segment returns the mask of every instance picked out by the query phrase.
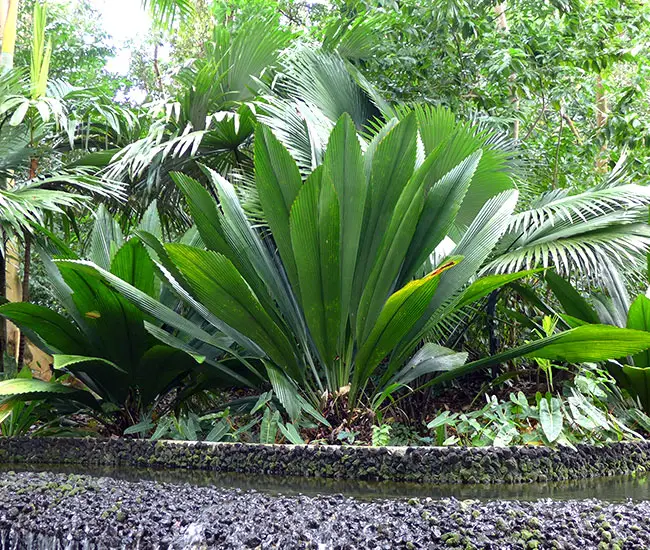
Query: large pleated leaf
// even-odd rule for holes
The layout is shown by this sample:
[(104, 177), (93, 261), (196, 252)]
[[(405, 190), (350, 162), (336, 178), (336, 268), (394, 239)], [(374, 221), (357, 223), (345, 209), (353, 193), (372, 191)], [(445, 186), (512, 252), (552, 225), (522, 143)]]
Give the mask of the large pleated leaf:
[(435, 153), (428, 157), (422, 165), (416, 170), (403, 189), (391, 215), (389, 224), (384, 233), (374, 264), (363, 291), (357, 315), (357, 334), (359, 338), (364, 339), (375, 322), (388, 297), (394, 289), (400, 269), (404, 262), (424, 205), (424, 194), (433, 182), (431, 168), (435, 160)]
[(136, 238), (132, 238), (123, 245), (115, 255), (111, 263), (111, 273), (140, 290), (153, 297), (156, 295), (155, 291), (157, 287), (154, 272), (154, 265), (142, 242)]
[(0, 314), (22, 329), (27, 329), (36, 334), (52, 353), (59, 353), (83, 355), (91, 352), (85, 338), (75, 325), (63, 316), (48, 308), (28, 303), (6, 303), (0, 307)]
[(372, 164), (366, 211), (363, 228), (358, 266), (355, 275), (354, 295), (360, 300), (361, 295), (375, 263), (379, 249), (402, 191), (411, 177), (415, 167), (417, 129), (414, 117), (408, 117), (391, 129), (377, 145)]
[[(173, 296), (178, 296), (221, 333), (229, 337), (254, 355), (263, 356), (264, 352), (260, 349), (258, 345), (230, 326), (214, 314), (203, 304), (193, 296), (191, 288), (183, 274), (170, 258), (168, 253), (163, 244), (150, 234), (140, 233), (140, 237), (156, 257), (155, 264), (162, 277), (169, 285)], [(133, 287), (125, 289), (120, 286), (121, 281), (109, 282), (114, 288), (118, 288), (122, 294), (145, 311), (156, 306), (142, 301), (140, 297), (133, 301), (134, 292)], [(167, 320), (163, 322), (185, 332), (194, 324), (188, 320), (181, 329), (177, 317), (174, 321)], [(162, 319), (161, 314), (168, 318), (168, 311), (162, 312), (156, 308), (156, 318)], [(105, 280), (110, 277), (105, 273), (100, 274)], [(209, 344), (214, 345), (220, 349), (227, 349), (215, 344)], [(185, 245), (194, 246), (187, 242), (180, 242)], [(199, 339), (205, 343), (204, 336)]]
[[(427, 154), (439, 147), (441, 161), (437, 166), (441, 170), (440, 177), (447, 173), (469, 156), (479, 150), (483, 152), (457, 219), (458, 228), (469, 225), (484, 205), (486, 201), (504, 191), (515, 188), (512, 176), (511, 158), (513, 150), (512, 144), (499, 139), (495, 134), (466, 122), (459, 122), (451, 111), (443, 107), (436, 107), (428, 105), (419, 105), (414, 108), (422, 141)], [(404, 109), (404, 112), (409, 113), (411, 109)]]
[(502, 193), (488, 201), (472, 223), (459, 243), (453, 250), (453, 255), (463, 256), (463, 261), (453, 270), (442, 275), (438, 289), (425, 314), (400, 344), (397, 357), (399, 362), (405, 361), (417, 344), (446, 316), (455, 310), (462, 296), (462, 291), (476, 275), (480, 267), (486, 260), (505, 231), (517, 202), (517, 191), (510, 191)]
[[(78, 353), (74, 355), (86, 355), (99, 356), (111, 361), (127, 372), (132, 373), (136, 371), (140, 358), (149, 345), (150, 338), (144, 329), (142, 312), (127, 301), (118, 293), (113, 290), (100, 279), (84, 271), (74, 261), (57, 261), (57, 265), (66, 283), (73, 291), (72, 298), (82, 317), (81, 329), (92, 348), (91, 353)], [(105, 383), (110, 384), (108, 378)]]
[(233, 255), (231, 249), (224, 236), (221, 221), (221, 215), (213, 198), (205, 188), (195, 179), (180, 173), (172, 173), (171, 177), (184, 195), (186, 199), (192, 218), (206, 247), (211, 250), (225, 255), (231, 259)]
[(530, 270), (510, 274), (486, 276), (479, 279), (474, 282), (464, 291), (460, 300), (455, 307), (460, 309), (469, 305), (486, 296), (492, 292), (502, 287), (520, 279), (528, 277), (542, 271), (542, 269)]
[(147, 208), (141, 218), (138, 228), (140, 231), (144, 231), (153, 235), (162, 240), (162, 226), (157, 206), (157, 200), (153, 200)]
[(92, 230), (89, 254), (89, 259), (104, 269), (110, 269), (111, 261), (124, 242), (122, 233), (118, 223), (112, 217), (104, 205), (100, 205), (97, 211), (94, 225)]
[(292, 249), (289, 225), (289, 219), (291, 207), (297, 196), (302, 184), (300, 173), (294, 160), (288, 152), (267, 127), (260, 125), (256, 131), (255, 148), (255, 170), (256, 186), (266, 221), (270, 228), (279, 251), (285, 269), (296, 294), (299, 295), (298, 277)]
[(0, 396), (11, 396), (25, 394), (32, 396), (38, 396), (40, 393), (43, 398), (49, 395), (62, 396), (68, 394), (72, 394), (78, 391), (73, 388), (57, 383), (51, 383), (35, 379), (19, 378), (15, 378), (2, 381), (0, 381)]
[(95, 365), (101, 363), (98, 368), (104, 368), (107, 366), (120, 372), (124, 372), (119, 366), (112, 362), (100, 357), (95, 357), (76, 355), (69, 355), (55, 354), (53, 357), (53, 367), (57, 370), (67, 370), (71, 372), (75, 372), (76, 368), (81, 365)]
[(287, 338), (269, 316), (231, 261), (223, 255), (178, 244), (167, 244), (166, 249), (170, 258), (179, 269), (191, 287), (193, 294), (213, 313), (227, 324), (257, 343), (277, 365), (288, 370), (296, 379), (301, 379), (302, 375), (293, 353), (293, 347)]
[(466, 352), (460, 353), (455, 351), (433, 343), (425, 343), (422, 347), (407, 364), (390, 378), (391, 372), (387, 371), (382, 380), (387, 385), (395, 384), (406, 385), (414, 380), (423, 376), (438, 372), (444, 372), (451, 371), (465, 364), (468, 356)]
[(601, 361), (620, 358), (646, 350), (650, 348), (650, 332), (614, 327), (606, 325), (585, 325), (561, 334), (557, 341), (549, 342), (546, 346), (531, 353), (527, 356), (566, 361), (572, 363), (577, 363), (589, 361)]
[(378, 365), (406, 334), (419, 319), (426, 310), (437, 288), (441, 274), (457, 264), (457, 260), (451, 260), (424, 278), (411, 282), (391, 296), (387, 301), (376, 323), (366, 341), (362, 344), (356, 359), (352, 392), (353, 396), (365, 385), (369, 377)]
[[(217, 191), (223, 217), (222, 224), (224, 235), (231, 248), (233, 256), (231, 259), (274, 321), (281, 326), (287, 321), (296, 333), (302, 337), (302, 323), (293, 298), (277, 262), (273, 260), (272, 253), (248, 219), (242, 207), (232, 184), (213, 170), (206, 167), (202, 167), (213, 183)], [(282, 315), (275, 313), (278, 306)]]
[[(628, 313), (627, 328), (646, 332), (650, 335), (650, 299), (643, 295), (639, 295), (631, 305)], [(633, 356), (634, 363), (635, 367), (646, 368), (650, 367), (650, 352), (646, 350)]]
[[(450, 230), (469, 187), (482, 155), (482, 151), (477, 151), (468, 157), (437, 181), (427, 193), (424, 206), (414, 235), (409, 247), (401, 277), (403, 284), (412, 277)], [(437, 162), (440, 153), (436, 149), (430, 156), (434, 155)]]
[(348, 115), (343, 115), (331, 133), (323, 164), (331, 176), (338, 197), (340, 208), (340, 236), (341, 324), (340, 328), (342, 337), (346, 329), (349, 313), (360, 242), (367, 192), (367, 182), (363, 168), (363, 158), (359, 141), (354, 124)]
[(291, 210), (290, 223), (290, 232), (301, 291), (301, 301), (304, 314), (312, 337), (323, 361), (328, 365), (340, 354), (339, 343), (341, 319), (340, 307), (341, 299), (341, 275), (340, 258), (341, 254), (339, 237), (340, 211), (339, 201), (331, 178), (326, 168), (318, 167), (309, 177), (300, 191)]
[(184, 377), (199, 366), (193, 357), (178, 349), (163, 345), (154, 345), (142, 357), (135, 381), (135, 385), (139, 388), (141, 400), (145, 406), (153, 403), (156, 398), (170, 388), (176, 380)]
[(282, 405), (285, 409), (291, 420), (297, 420), (302, 411), (301, 403), (298, 390), (284, 374), (276, 368), (267, 364), (266, 368), (269, 380), (272, 386), (273, 391)]

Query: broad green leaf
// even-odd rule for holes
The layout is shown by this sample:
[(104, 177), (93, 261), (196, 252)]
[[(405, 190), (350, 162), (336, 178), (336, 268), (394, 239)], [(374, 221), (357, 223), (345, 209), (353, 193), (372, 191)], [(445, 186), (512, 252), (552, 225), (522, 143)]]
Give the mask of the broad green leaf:
[(562, 360), (570, 363), (595, 362), (624, 357), (650, 348), (650, 333), (604, 325), (584, 325), (560, 334), (556, 340), (550, 341), (547, 345), (528, 354), (528, 357), (544, 358), (554, 360)]
[[(282, 327), (287, 320), (298, 335), (303, 327), (302, 319), (296, 311), (295, 302), (289, 292), (283, 276), (266, 243), (262, 241), (259, 234), (248, 219), (232, 184), (212, 169), (202, 166), (202, 170), (209, 176), (218, 194), (220, 210), (223, 214), (222, 223), (223, 234), (232, 249), (229, 258), (249, 285), (275, 323)], [(275, 313), (278, 306), (282, 315)]]
[(44, 394), (53, 394), (59, 395), (76, 393), (79, 390), (57, 383), (47, 382), (35, 379), (16, 378), (0, 381), (0, 396), (9, 396), (25, 394), (43, 394), (43, 398), (48, 396)]
[(254, 406), (251, 410), (250, 414), (253, 415), (270, 401), (272, 397), (273, 393), (271, 390), (260, 395), (257, 401)]
[(513, 425), (505, 425), (500, 427), (492, 443), (494, 447), (504, 447), (509, 446), (511, 442), (518, 434), (517, 428)]
[(357, 336), (363, 340), (375, 322), (387, 298), (394, 289), (401, 268), (405, 261), (407, 253), (423, 208), (425, 190), (431, 186), (431, 167), (435, 160), (435, 155), (431, 154), (414, 173), (402, 191), (392, 213), (388, 226), (381, 240), (381, 244), (362, 296), (357, 317)]
[(155, 426), (151, 419), (146, 419), (142, 421), (129, 427), (124, 430), (123, 435), (143, 434), (155, 428)]
[[(88, 272), (76, 262), (65, 260), (56, 262), (65, 282), (73, 291), (72, 298), (77, 309), (81, 315), (81, 329), (91, 348), (91, 352), (79, 353), (67, 352), (68, 355), (84, 355), (101, 357), (114, 363), (127, 372), (134, 373), (138, 366), (141, 356), (148, 348), (151, 340), (144, 328), (144, 314), (111, 288), (98, 277)], [(102, 381), (106, 384), (112, 386), (114, 391), (119, 393), (126, 392), (127, 388), (122, 385), (124, 381), (112, 380), (116, 373), (112, 372)], [(93, 373), (93, 378), (99, 377)]]
[(112, 259), (110, 271), (116, 276), (138, 289), (152, 297), (156, 297), (156, 282), (154, 272), (154, 265), (142, 242), (136, 238), (133, 238), (128, 241), (120, 248)]
[(340, 353), (339, 346), (341, 319), (340, 309), (341, 297), (339, 223), (340, 218), (339, 203), (334, 186), (326, 170), (319, 168), (311, 174), (300, 191), (291, 210), (290, 221), (290, 232), (301, 292), (301, 301), (304, 315), (312, 337), (324, 363), (329, 366)]
[(565, 361), (572, 363), (597, 362), (620, 358), (650, 348), (650, 333), (604, 325), (583, 325), (554, 335), (536, 340), (490, 357), (471, 362), (448, 373), (444, 373), (434, 378), (428, 385), (436, 384), (458, 378), (485, 368), (521, 357), (540, 358)]
[(194, 223), (198, 230), (205, 245), (208, 249), (222, 254), (232, 259), (234, 254), (224, 235), (221, 219), (221, 214), (214, 199), (206, 189), (196, 180), (182, 173), (170, 173), (172, 178), (185, 197)]
[(225, 435), (229, 433), (230, 429), (230, 425), (226, 419), (223, 419), (215, 425), (205, 438), (205, 441), (210, 442), (217, 442), (222, 441)]
[[(465, 364), (469, 355), (465, 352), (458, 352), (433, 343), (425, 343), (421, 349), (417, 352), (408, 364), (396, 373), (393, 376), (388, 383), (397, 383), (405, 385), (422, 376), (436, 372), (451, 371)], [(388, 369), (383, 379), (387, 379), (392, 373)]]
[(495, 146), (490, 142), (491, 132), (482, 131), (470, 123), (457, 121), (454, 113), (447, 108), (429, 105), (418, 105), (413, 110), (417, 119), (420, 135), (427, 154), (436, 149), (440, 149), (439, 156), (441, 160), (437, 166), (441, 177), (478, 150), (482, 150), (480, 161), (475, 171), (470, 185), (456, 219), (457, 227), (468, 226), (487, 201), (502, 192), (513, 189), (515, 185), (509, 169), (509, 151)]
[(549, 287), (564, 309), (565, 312), (570, 316), (592, 324), (599, 324), (600, 320), (596, 312), (583, 296), (575, 289), (571, 283), (553, 271), (549, 270), (545, 275), (545, 279)]
[(82, 333), (68, 319), (48, 308), (43, 307), (28, 303), (6, 303), (0, 307), (0, 314), (22, 329), (27, 329), (36, 334), (41, 341), (47, 346), (48, 350), (54, 353), (63, 353), (83, 355), (90, 352), (87, 341)]
[[(650, 299), (644, 295), (639, 295), (630, 306), (628, 313), (627, 324), (627, 328), (648, 332), (650, 335)], [(650, 367), (650, 352), (647, 350), (633, 356), (634, 364), (636, 367), (645, 368)]]
[(456, 307), (459, 309), (471, 304), (504, 286), (514, 281), (530, 276), (544, 270), (540, 269), (528, 270), (510, 274), (496, 275), (490, 275), (480, 278), (469, 286), (463, 293), (461, 298)]
[(104, 269), (110, 270), (111, 263), (115, 254), (122, 246), (124, 242), (122, 232), (119, 225), (112, 217), (104, 205), (100, 205), (97, 211), (91, 237), (89, 255), (89, 259)]
[(441, 426), (443, 426), (456, 419), (458, 415), (457, 413), (452, 413), (449, 411), (444, 411), (438, 415), (431, 421), (427, 424), (427, 428), (431, 429), (435, 429)]
[(299, 398), (299, 391), (284, 374), (274, 367), (267, 364), (266, 368), (269, 380), (272, 386), (274, 393), (284, 408), (291, 420), (297, 420), (300, 416), (302, 407)]
[(269, 225), (289, 279), (297, 295), (300, 296), (298, 278), (292, 247), (289, 222), (291, 208), (300, 190), (302, 182), (299, 170), (295, 162), (289, 153), (268, 128), (261, 125), (256, 129), (254, 149), (256, 186), (266, 221)]
[(158, 239), (162, 239), (162, 226), (157, 206), (157, 200), (154, 199), (144, 213), (138, 226), (138, 229), (153, 235)]
[(191, 287), (196, 298), (225, 323), (258, 344), (268, 355), (271, 360), (281, 367), (286, 369), (295, 379), (302, 380), (302, 374), (293, 354), (293, 347), (287, 338), (269, 316), (233, 264), (223, 255), (178, 244), (167, 244), (166, 249), (172, 262), (176, 265)]
[(47, 382), (37, 379), (16, 378), (0, 381), (0, 396), (14, 397), (18, 400), (27, 401), (45, 399), (64, 400), (68, 402), (74, 402), (86, 407), (101, 411), (100, 405), (88, 391), (72, 388), (56, 382)]
[(486, 203), (465, 233), (463, 237), (453, 250), (454, 256), (462, 256), (463, 260), (457, 267), (441, 276), (439, 286), (425, 313), (400, 344), (395, 356), (399, 362), (404, 362), (417, 346), (440, 322), (457, 310), (457, 303), (461, 300), (463, 288), (474, 278), (507, 228), (512, 213), (516, 207), (518, 195), (516, 191), (502, 193), (491, 199)]
[[(373, 159), (361, 240), (361, 246), (359, 250), (358, 266), (355, 273), (354, 294), (359, 301), (375, 263), (379, 249), (402, 191), (411, 177), (415, 168), (417, 131), (414, 117), (408, 117), (392, 128), (377, 144)], [(352, 312), (356, 317), (355, 305)]]
[(275, 444), (278, 429), (278, 425), (280, 418), (280, 414), (277, 410), (272, 413), (270, 408), (266, 407), (260, 427), (260, 443), (265, 444)]
[(368, 379), (379, 364), (409, 330), (425, 311), (438, 285), (440, 275), (457, 264), (457, 260), (450, 260), (425, 278), (413, 281), (398, 291), (389, 298), (369, 336), (362, 345), (357, 355), (351, 392), (353, 398), (366, 383)]
[(363, 158), (355, 127), (349, 115), (345, 114), (338, 121), (330, 136), (323, 163), (334, 184), (340, 207), (340, 238), (341, 320), (340, 327), (342, 338), (347, 326), (358, 255), (368, 187), (363, 165)]
[[(482, 151), (477, 151), (451, 170), (441, 178), (431, 187), (425, 190), (425, 196), (424, 205), (406, 255), (405, 264), (402, 271), (401, 281), (409, 280), (424, 263), (429, 256), (448, 233), (453, 225), (456, 215), (460, 208), (482, 155)], [(439, 161), (439, 148), (430, 153), (428, 158)], [(438, 171), (434, 161), (429, 171), (431, 175), (437, 175)]]
[(74, 372), (75, 368), (70, 368), (81, 364), (90, 363), (101, 363), (119, 371), (126, 372), (121, 368), (112, 362), (100, 357), (95, 357), (72, 355), (63, 355), (57, 354), (53, 356), (53, 367), (57, 370), (68, 370)]
[(563, 418), (560, 401), (554, 397), (550, 399), (546, 398), (541, 399), (538, 410), (539, 414), (540, 422), (543, 432), (550, 443), (556, 441), (562, 432), (563, 426)]
[(297, 445), (304, 445), (305, 443), (294, 424), (290, 423), (285, 424), (281, 422), (278, 425), (279, 428), (284, 437), (292, 444)]

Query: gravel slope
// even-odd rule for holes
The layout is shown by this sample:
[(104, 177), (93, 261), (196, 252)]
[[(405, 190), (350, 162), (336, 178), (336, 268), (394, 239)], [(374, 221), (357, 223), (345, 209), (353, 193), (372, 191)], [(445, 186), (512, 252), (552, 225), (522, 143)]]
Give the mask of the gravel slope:
[(474, 548), (505, 549), (513, 548), (614, 549), (650, 549), (650, 501), (608, 504), (593, 500), (557, 502), (546, 500), (532, 502), (498, 501), (487, 502), (425, 499), (364, 501), (338, 496), (276, 496), (254, 492), (141, 481), (133, 482), (108, 478), (48, 473), (10, 473), (0, 474), (0, 548), (16, 550), (23, 548), (58, 550), (123, 548), (127, 549), (244, 548), (391, 549), (395, 548), (460, 549)]

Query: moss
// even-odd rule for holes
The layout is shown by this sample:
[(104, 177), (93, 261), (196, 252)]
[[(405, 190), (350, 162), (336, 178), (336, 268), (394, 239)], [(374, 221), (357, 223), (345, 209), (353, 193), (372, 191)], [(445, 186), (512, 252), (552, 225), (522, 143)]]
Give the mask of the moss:
[[(146, 466), (154, 468), (177, 468), (258, 474), (287, 475), (305, 475), (313, 477), (444, 483), (500, 483), (554, 481), (646, 471), (650, 465), (650, 442), (608, 444), (599, 447), (581, 446), (576, 450), (518, 447), (505, 450), (478, 448), (421, 448), (398, 454), (382, 449), (351, 447), (299, 447), (276, 445), (167, 443), (162, 441), (120, 440), (6, 438), (0, 441), (0, 456), (12, 462), (108, 465), (113, 466)], [(77, 482), (72, 478), (67, 482), (74, 486)]]

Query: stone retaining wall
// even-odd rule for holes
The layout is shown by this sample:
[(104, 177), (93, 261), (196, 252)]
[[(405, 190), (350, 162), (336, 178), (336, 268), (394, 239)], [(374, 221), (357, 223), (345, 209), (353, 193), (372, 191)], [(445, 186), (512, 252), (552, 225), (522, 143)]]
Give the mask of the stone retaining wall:
[(650, 467), (650, 442), (630, 442), (600, 446), (578, 445), (576, 449), (536, 447), (482, 448), (399, 447), (377, 448), (345, 446), (306, 446), (154, 441), (125, 439), (23, 438), (0, 438), (0, 464), (81, 464), (89, 466), (109, 466), (155, 468), (177, 468), (266, 475), (320, 477), (324, 478), (433, 483), (516, 483), (558, 481), (646, 472)]

